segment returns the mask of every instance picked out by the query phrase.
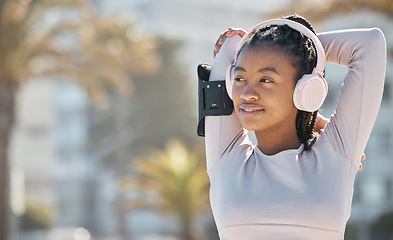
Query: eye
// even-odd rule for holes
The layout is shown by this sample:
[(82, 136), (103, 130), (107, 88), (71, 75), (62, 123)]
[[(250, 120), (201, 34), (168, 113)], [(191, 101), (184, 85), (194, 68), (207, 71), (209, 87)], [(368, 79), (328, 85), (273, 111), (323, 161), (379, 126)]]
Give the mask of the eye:
[(234, 79), (234, 81), (238, 82), (242, 82), (246, 81), (244, 77), (238, 76), (237, 75)]
[(262, 77), (260, 81), (260, 82), (265, 83), (269, 83), (273, 82), (270, 78)]

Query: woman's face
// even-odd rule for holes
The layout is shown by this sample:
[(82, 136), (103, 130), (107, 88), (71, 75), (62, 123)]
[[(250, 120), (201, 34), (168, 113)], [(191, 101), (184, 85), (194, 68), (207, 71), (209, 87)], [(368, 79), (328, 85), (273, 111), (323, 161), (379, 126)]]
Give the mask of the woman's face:
[(297, 110), (293, 103), (293, 94), (297, 79), (296, 80), (297, 70), (290, 62), (291, 58), (276, 47), (268, 43), (257, 43), (252, 46), (248, 45), (242, 48), (237, 60), (234, 71), (233, 91), (232, 93), (235, 111), (241, 122), (243, 127), (249, 130), (258, 131), (271, 131), (282, 130), (289, 127), (294, 129)]

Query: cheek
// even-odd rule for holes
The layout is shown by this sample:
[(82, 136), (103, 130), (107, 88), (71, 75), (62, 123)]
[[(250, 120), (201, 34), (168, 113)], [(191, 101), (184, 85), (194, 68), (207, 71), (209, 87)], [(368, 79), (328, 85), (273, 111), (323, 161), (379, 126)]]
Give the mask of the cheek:
[(239, 102), (241, 93), (241, 90), (240, 90), (238, 86), (237, 88), (235, 84), (233, 84), (232, 87), (232, 99), (235, 104)]
[(287, 111), (293, 109), (291, 108), (295, 108), (293, 101), (293, 97), (294, 87), (293, 89), (289, 87), (288, 88), (284, 88), (274, 92), (274, 94), (270, 94), (269, 99), (280, 105), (280, 107), (283, 111), (284, 109)]
[(235, 87), (233, 84), (232, 93), (232, 98), (234, 106), (234, 111), (239, 117), (240, 109), (238, 107), (242, 101), (241, 97), (241, 93), (242, 91), (239, 87)]
[(294, 88), (291, 88), (287, 90), (285, 96), (283, 96), (283, 99), (287, 104), (289, 108), (292, 108), (296, 109), (295, 104), (294, 106), (293, 98)]
[(288, 102), (292, 103), (293, 105), (293, 96), (294, 90), (290, 89), (292, 90), (289, 90), (285, 95), (287, 103)]

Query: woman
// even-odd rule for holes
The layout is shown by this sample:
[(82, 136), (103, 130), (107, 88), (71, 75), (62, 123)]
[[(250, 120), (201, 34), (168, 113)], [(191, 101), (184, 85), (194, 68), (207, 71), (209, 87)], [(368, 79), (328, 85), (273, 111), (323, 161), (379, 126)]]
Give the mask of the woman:
[[(229, 94), (233, 100), (234, 112), (231, 116), (207, 116), (205, 126), (207, 166), (211, 184), (210, 194), (211, 206), (221, 239), (344, 239), (345, 224), (349, 220), (355, 176), (360, 166), (360, 161), (378, 112), (382, 96), (386, 61), (386, 46), (384, 36), (379, 29), (363, 29), (329, 32), (320, 34), (313, 40), (288, 25), (263, 25), (247, 33), (238, 29), (225, 32), (216, 45), (216, 59), (213, 64), (211, 76), (226, 74), (216, 68), (222, 60), (219, 55), (229, 51), (224, 45), (220, 48), (226, 37), (237, 35), (245, 36), (238, 44), (236, 54), (226, 61), (234, 61), (227, 80)], [(317, 69), (325, 59), (327, 63), (334, 63), (348, 67), (335, 112), (330, 118), (327, 124), (319, 122), (319, 126), (314, 127), (317, 120), (318, 109), (302, 109), (294, 99), (299, 80), (306, 74), (317, 73), (323, 86), (323, 69)], [(311, 25), (301, 16), (290, 16), (285, 19), (300, 23), (313, 32)], [(257, 141), (256, 145), (251, 144), (246, 130), (254, 130)], [(322, 59), (323, 51), (316, 49), (319, 39), (327, 56)]]

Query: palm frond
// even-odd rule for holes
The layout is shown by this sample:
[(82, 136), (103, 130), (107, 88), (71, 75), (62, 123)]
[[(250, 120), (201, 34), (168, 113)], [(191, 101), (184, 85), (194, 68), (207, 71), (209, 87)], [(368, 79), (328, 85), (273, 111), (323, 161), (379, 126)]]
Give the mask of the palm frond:
[[(124, 95), (132, 94), (133, 86), (130, 76), (136, 74), (154, 72), (160, 67), (160, 58), (156, 51), (156, 46), (154, 38), (142, 35), (132, 38), (127, 38), (127, 32), (133, 24), (117, 22), (115, 17), (97, 19), (86, 1), (80, 0), (36, 0), (14, 1), (5, 1), (3, 10), (0, 14), (0, 32), (8, 34), (0, 40), (0, 75), (10, 76), (19, 83), (30, 76), (52, 76), (66, 78), (70, 80), (77, 81), (86, 88), (96, 106), (100, 106), (106, 102), (108, 89), (112, 89)], [(64, 19), (64, 21), (56, 21), (53, 25), (43, 24), (48, 13), (59, 11), (64, 9), (78, 12), (77, 17)], [(115, 52), (116, 45), (121, 47)], [(41, 64), (41, 68), (35, 68)]]
[(204, 162), (196, 153), (191, 151), (182, 143), (178, 141), (170, 141), (165, 150), (166, 151), (155, 151), (142, 158), (138, 159), (133, 166), (138, 175), (137, 180), (131, 181), (134, 188), (146, 194), (154, 195), (160, 205), (159, 209), (169, 211), (175, 214), (183, 221), (189, 221), (194, 216), (208, 209), (209, 205), (208, 197), (209, 183)]

